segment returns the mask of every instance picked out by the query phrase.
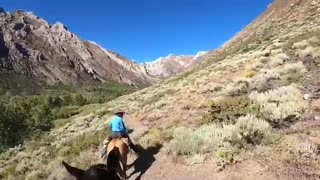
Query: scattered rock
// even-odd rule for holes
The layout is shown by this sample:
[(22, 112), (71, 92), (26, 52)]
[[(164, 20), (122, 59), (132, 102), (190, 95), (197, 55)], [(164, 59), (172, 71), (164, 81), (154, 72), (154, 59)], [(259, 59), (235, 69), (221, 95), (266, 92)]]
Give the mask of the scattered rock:
[(219, 172), (223, 171), (224, 167), (220, 166), (219, 166), (214, 170), (217, 172)]
[(310, 96), (309, 94), (304, 94), (303, 98), (305, 99), (303, 100), (307, 100), (311, 97)]

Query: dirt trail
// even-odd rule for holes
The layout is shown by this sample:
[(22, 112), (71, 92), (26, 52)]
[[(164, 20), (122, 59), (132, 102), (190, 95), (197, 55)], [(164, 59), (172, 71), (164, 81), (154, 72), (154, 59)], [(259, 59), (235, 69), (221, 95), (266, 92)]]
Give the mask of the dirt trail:
[[(240, 163), (235, 166), (227, 168), (223, 171), (219, 172), (216, 171), (217, 165), (212, 161), (207, 161), (202, 164), (196, 164), (191, 166), (178, 163), (174, 162), (166, 153), (161, 151), (158, 152), (154, 149), (147, 152), (149, 153), (144, 153), (141, 157), (137, 158), (136, 154), (130, 154), (128, 162), (129, 165), (134, 162), (133, 166), (129, 167), (127, 174), (130, 180), (199, 180), (211, 180), (213, 179), (218, 180), (227, 179), (225, 180), (248, 179), (255, 179), (259, 178), (260, 180), (279, 179), (273, 174), (267, 173), (267, 167), (263, 167), (259, 164), (255, 162), (250, 160)], [(148, 130), (146, 126), (139, 122), (134, 121), (134, 120), (127, 116), (125, 122), (129, 128), (134, 129), (134, 132), (130, 135), (134, 141), (141, 135)]]

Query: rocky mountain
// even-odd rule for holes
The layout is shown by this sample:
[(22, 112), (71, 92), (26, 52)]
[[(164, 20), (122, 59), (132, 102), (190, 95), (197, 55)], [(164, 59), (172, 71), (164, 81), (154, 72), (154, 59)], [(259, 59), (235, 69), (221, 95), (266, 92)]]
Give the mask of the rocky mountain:
[(154, 61), (153, 62), (145, 63), (144, 65), (148, 73), (155, 76), (159, 76), (163, 78), (166, 78), (179, 73), (183, 72), (197, 64), (201, 62), (201, 58), (203, 55), (207, 53), (208, 52), (203, 51), (199, 51), (196, 55), (182, 55), (176, 56), (172, 54), (167, 55), (169, 56), (164, 57), (160, 57)]
[(28, 77), (43, 80), (50, 84), (80, 84), (89, 80), (94, 80), (102, 82), (109, 81), (113, 81), (134, 86), (150, 84), (157, 81), (157, 78), (149, 75), (144, 66), (136, 63), (114, 52), (105, 49), (93, 42), (83, 40), (68, 30), (66, 26), (59, 22), (53, 25), (38, 17), (31, 13), (25, 12), (21, 10), (12, 13), (8, 13), (1, 9), (0, 16), (0, 69), (3, 71), (13, 71), (27, 76)]

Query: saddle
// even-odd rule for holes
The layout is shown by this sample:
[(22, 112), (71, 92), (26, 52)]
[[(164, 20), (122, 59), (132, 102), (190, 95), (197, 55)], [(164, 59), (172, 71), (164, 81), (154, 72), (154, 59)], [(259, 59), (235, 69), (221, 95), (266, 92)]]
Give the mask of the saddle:
[(113, 139), (119, 139), (123, 141), (129, 148), (130, 146), (129, 138), (121, 136), (122, 135), (112, 135), (110, 141)]
[(129, 138), (125, 137), (121, 137), (123, 138), (119, 138), (129, 147), (130, 147)]

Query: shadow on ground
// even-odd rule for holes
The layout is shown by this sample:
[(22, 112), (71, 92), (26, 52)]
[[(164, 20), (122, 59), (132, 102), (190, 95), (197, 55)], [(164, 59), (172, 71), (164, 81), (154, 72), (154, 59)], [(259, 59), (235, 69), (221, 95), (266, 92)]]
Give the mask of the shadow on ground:
[(138, 145), (136, 146), (138, 147), (140, 152), (138, 157), (133, 163), (128, 166), (128, 168), (134, 168), (134, 171), (127, 177), (129, 178), (132, 176), (136, 174), (140, 174), (136, 177), (136, 180), (140, 180), (142, 176), (151, 166), (155, 160), (154, 154), (155, 156), (159, 151), (162, 146), (160, 145), (155, 146), (157, 147), (149, 147), (146, 149)]

